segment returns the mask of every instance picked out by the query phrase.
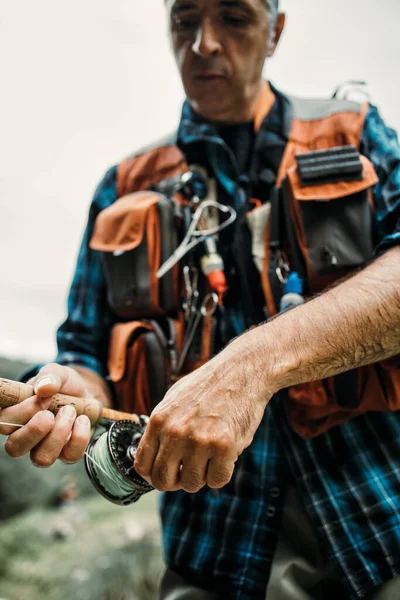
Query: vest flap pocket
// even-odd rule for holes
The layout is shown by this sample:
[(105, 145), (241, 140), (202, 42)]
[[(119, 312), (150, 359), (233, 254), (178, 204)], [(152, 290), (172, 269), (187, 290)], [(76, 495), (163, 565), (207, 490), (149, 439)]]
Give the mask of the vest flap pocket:
[(162, 400), (168, 388), (172, 382), (176, 361), (177, 343), (179, 323), (171, 319), (161, 319), (163, 320), (135, 321), (124, 323), (118, 323), (112, 328), (108, 359), (108, 367), (118, 407), (125, 412), (131, 412), (150, 415), (155, 406)]
[(175, 316), (179, 303), (179, 267), (172, 268), (162, 279), (157, 278), (156, 274), (160, 266), (175, 250), (178, 238), (175, 200), (153, 191), (144, 191), (130, 194), (119, 199), (114, 204), (100, 212), (96, 219), (94, 231), (90, 244), (91, 248), (101, 253), (107, 287), (107, 297), (110, 308), (125, 321), (132, 321), (145, 318), (157, 318), (165, 314)]
[(90, 247), (95, 250), (106, 252), (127, 251), (137, 248), (142, 241), (145, 232), (147, 219), (151, 210), (159, 201), (161, 197), (159, 194), (152, 192), (135, 192), (119, 199), (109, 207), (100, 212), (96, 220), (95, 225), (94, 232), (90, 242)]
[(299, 201), (327, 201), (341, 199), (353, 195), (370, 188), (378, 182), (378, 178), (371, 162), (364, 156), (359, 156), (363, 167), (363, 176), (361, 180), (345, 181), (339, 181), (316, 185), (303, 186), (297, 166), (291, 168), (288, 173), (288, 177), (292, 190), (293, 196)]
[(313, 185), (303, 185), (297, 167), (291, 169), (283, 185), (284, 198), (286, 210), (295, 229), (295, 233), (306, 267), (311, 292), (319, 291), (326, 283), (322, 286), (317, 283), (316, 277), (337, 275), (343, 275), (350, 270), (360, 267), (373, 258), (374, 248), (374, 236), (372, 188), (378, 181), (373, 165), (367, 158), (361, 156), (360, 161), (363, 166), (362, 178), (350, 181), (338, 181)]
[(150, 325), (141, 321), (135, 321), (127, 323), (118, 323), (113, 327), (110, 340), (108, 364), (108, 368), (111, 380), (114, 383), (118, 382), (124, 377), (127, 363), (127, 351), (130, 341), (134, 335), (139, 333), (139, 331), (151, 331), (151, 326)]

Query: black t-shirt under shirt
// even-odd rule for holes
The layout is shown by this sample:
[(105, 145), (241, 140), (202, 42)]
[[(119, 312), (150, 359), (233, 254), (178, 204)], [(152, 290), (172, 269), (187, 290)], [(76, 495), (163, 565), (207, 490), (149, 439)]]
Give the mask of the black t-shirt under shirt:
[(219, 126), (217, 129), (218, 133), (232, 151), (235, 156), (240, 175), (247, 172), (249, 168), (255, 139), (254, 122), (249, 122)]

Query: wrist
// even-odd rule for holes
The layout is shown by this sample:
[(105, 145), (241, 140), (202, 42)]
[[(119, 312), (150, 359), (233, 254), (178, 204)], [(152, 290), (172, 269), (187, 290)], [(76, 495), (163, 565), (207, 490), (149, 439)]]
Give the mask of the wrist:
[(222, 367), (224, 370), (230, 370), (236, 384), (246, 395), (250, 395), (257, 400), (265, 408), (273, 394), (277, 391), (276, 375), (271, 362), (264, 359), (268, 354), (268, 347), (261, 332), (257, 328), (249, 331), (232, 341), (217, 358), (223, 361), (224, 365), (217, 366), (217, 369)]
[(299, 359), (294, 336), (289, 337), (282, 325), (281, 317), (252, 329), (233, 341), (226, 349), (229, 354), (236, 362), (236, 368), (242, 367), (247, 373), (248, 379), (258, 385), (260, 397), (267, 400), (278, 391), (296, 383), (295, 375), (300, 366)]

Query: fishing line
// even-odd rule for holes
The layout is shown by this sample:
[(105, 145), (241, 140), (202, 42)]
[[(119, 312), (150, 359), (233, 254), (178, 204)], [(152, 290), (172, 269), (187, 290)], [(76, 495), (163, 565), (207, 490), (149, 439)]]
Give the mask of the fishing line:
[(104, 470), (102, 466), (95, 461), (87, 452), (86, 450), (84, 453), (84, 457), (85, 456), (99, 469), (103, 471), (105, 475), (109, 477), (109, 474)]
[(137, 501), (142, 495), (155, 489), (134, 470), (134, 460), (137, 448), (144, 433), (149, 417), (139, 416), (139, 423), (126, 420), (110, 422), (106, 425), (107, 431), (92, 439), (85, 453), (85, 464), (88, 475), (92, 483), (99, 493), (110, 501), (120, 505), (127, 505)]
[(120, 472), (116, 468), (112, 460), (108, 446), (108, 438), (107, 434), (103, 434), (98, 438), (96, 442), (92, 447), (91, 453), (86, 452), (85, 454), (99, 470), (94, 469), (94, 474), (99, 484), (110, 494), (114, 497), (121, 499), (132, 493), (133, 487), (132, 482), (126, 480)]

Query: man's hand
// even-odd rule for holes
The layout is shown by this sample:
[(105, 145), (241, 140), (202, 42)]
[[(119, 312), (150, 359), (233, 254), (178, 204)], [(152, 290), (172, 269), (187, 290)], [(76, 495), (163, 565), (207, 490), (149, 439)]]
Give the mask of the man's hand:
[(25, 425), (19, 428), (0, 425), (0, 434), (9, 436), (5, 444), (6, 451), (12, 458), (18, 458), (30, 452), (32, 462), (39, 467), (47, 467), (53, 464), (57, 458), (69, 463), (78, 461), (83, 455), (90, 439), (91, 428), (89, 418), (83, 415), (76, 418), (76, 410), (71, 406), (64, 406), (55, 416), (47, 410), (51, 403), (51, 396), (59, 392), (72, 396), (83, 397), (89, 395), (84, 381), (74, 369), (56, 364), (48, 364), (40, 370), (37, 376), (28, 382), (34, 387), (35, 395), (18, 404), (2, 410), (0, 420), (4, 422)]
[(137, 472), (159, 490), (168, 491), (183, 489), (189, 492), (196, 492), (206, 485), (212, 488), (221, 488), (230, 481), (237, 458), (250, 444), (259, 425), (271, 394), (260, 386), (260, 377), (256, 370), (257, 365), (250, 366), (237, 351), (243, 353), (243, 346), (234, 342), (213, 360), (175, 384), (168, 392), (163, 400), (153, 411), (144, 436), (138, 448), (134, 465)]

